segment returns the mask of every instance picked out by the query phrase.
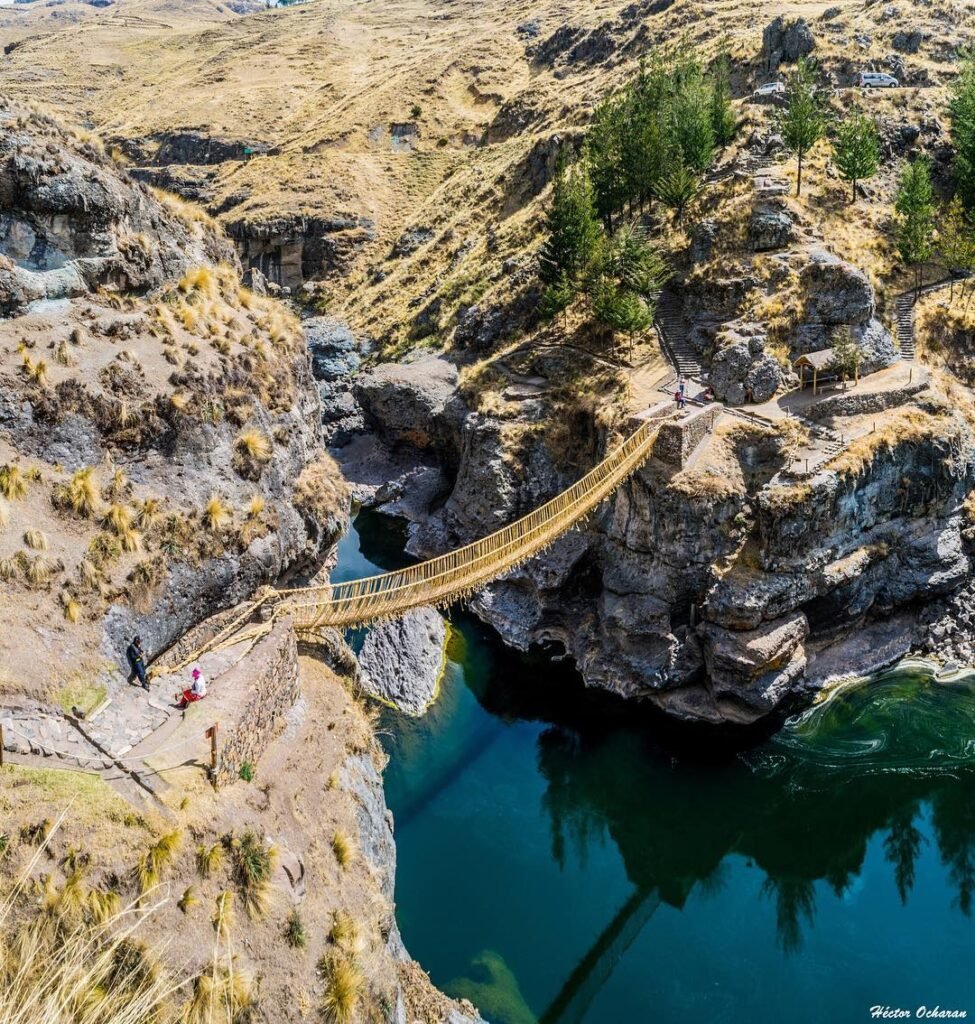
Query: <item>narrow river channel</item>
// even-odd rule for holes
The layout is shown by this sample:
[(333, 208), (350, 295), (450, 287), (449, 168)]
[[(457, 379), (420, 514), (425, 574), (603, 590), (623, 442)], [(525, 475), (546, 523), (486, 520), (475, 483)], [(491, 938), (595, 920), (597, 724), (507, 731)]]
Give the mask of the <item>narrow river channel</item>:
[[(380, 724), (390, 763), (385, 774), (387, 800), (396, 818), (398, 919), (407, 947), (446, 992), (472, 999), (492, 1024), (572, 1024), (867, 1021), (873, 1006), (975, 1010), (975, 681), (938, 684), (922, 668), (898, 669), (841, 692), (768, 737), (736, 738), (673, 728), (601, 694), (587, 693), (570, 667), (542, 656), (510, 652), (478, 620), (457, 611), (453, 614), (447, 669), (435, 708), (419, 721), (386, 710)], [(341, 545), (336, 582), (403, 565), (401, 526), (375, 513), (362, 513)]]

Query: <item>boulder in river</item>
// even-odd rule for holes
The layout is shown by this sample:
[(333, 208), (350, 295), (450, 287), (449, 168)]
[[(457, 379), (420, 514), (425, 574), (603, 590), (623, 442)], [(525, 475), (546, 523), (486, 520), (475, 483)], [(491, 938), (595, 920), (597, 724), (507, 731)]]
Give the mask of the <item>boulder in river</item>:
[(362, 687), (373, 696), (392, 704), (405, 713), (416, 716), (422, 715), (434, 699), (444, 662), (447, 628), (445, 619), (432, 607), (411, 610), (401, 618), (372, 627), (359, 654)]

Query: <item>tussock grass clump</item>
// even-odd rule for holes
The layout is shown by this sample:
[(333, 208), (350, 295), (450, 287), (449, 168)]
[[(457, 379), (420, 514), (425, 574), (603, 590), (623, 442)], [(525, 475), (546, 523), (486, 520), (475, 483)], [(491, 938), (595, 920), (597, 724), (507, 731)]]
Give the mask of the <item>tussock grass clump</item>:
[(145, 530), (150, 529), (158, 523), (162, 515), (162, 504), (159, 498), (149, 497), (140, 502), (137, 508), (136, 517), (139, 527)]
[(195, 894), (195, 890), (194, 886), (190, 885), (184, 891), (177, 904), (178, 909), (185, 915), (193, 906), (197, 905), (199, 901)]
[(204, 508), (202, 517), (205, 527), (212, 532), (218, 532), (228, 527), (232, 521), (232, 515), (229, 509), (217, 495), (211, 495)]
[(78, 600), (71, 596), (66, 594), (62, 594), (62, 604), (64, 617), (70, 624), (75, 624), (80, 621), (82, 613), (82, 606)]
[(88, 891), (87, 900), (87, 909), (94, 923), (100, 925), (106, 924), (120, 914), (121, 902), (119, 895), (113, 891), (94, 888)]
[(307, 945), (307, 934), (302, 919), (296, 907), (290, 912), (286, 921), (284, 932), (284, 939), (288, 946), (294, 949), (304, 949)]
[(331, 843), (331, 847), (338, 863), (343, 869), (348, 866), (353, 858), (353, 849), (350, 841), (343, 831), (337, 831), (334, 835)]
[(331, 928), (328, 935), (329, 941), (337, 946), (347, 953), (352, 954), (357, 950), (359, 936), (358, 927), (355, 921), (349, 913), (343, 910), (337, 910), (334, 914)]
[(66, 341), (63, 338), (56, 346), (53, 353), (54, 360), (60, 365), (67, 367), (73, 366), (78, 362)]
[(89, 543), (87, 551), (87, 560), (95, 569), (99, 570), (115, 561), (121, 556), (122, 550), (121, 544), (117, 537), (107, 532), (100, 532), (93, 537)]
[(349, 1024), (354, 1018), (364, 989), (364, 978), (361, 971), (352, 959), (338, 950), (331, 950), (320, 959), (318, 968), (323, 980), (324, 992), (322, 1007), (322, 1017), (326, 1024)]
[(21, 566), (26, 581), (30, 587), (38, 589), (48, 584), (59, 568), (59, 563), (40, 555), (30, 558), (21, 552), (19, 555), (21, 559)]
[(194, 980), (190, 999), (182, 1008), (179, 1019), (182, 1024), (243, 1024), (247, 1021), (256, 1020), (257, 998), (255, 985), (250, 975), (239, 966), (235, 958), (226, 963), (215, 963), (201, 972)]
[(265, 498), (260, 493), (255, 493), (248, 504), (246, 510), (246, 518), (249, 520), (259, 520), (266, 506)]
[(85, 467), (77, 470), (73, 473), (68, 483), (56, 492), (56, 503), (62, 507), (66, 507), (76, 514), (86, 517), (94, 516), (98, 511), (100, 504), (99, 488), (96, 480), (94, 467)]
[(0, 466), (0, 494), (10, 500), (21, 500), (25, 498), (28, 492), (28, 481), (19, 467), (7, 464)]
[(203, 843), (196, 848), (196, 863), (197, 871), (201, 878), (206, 880), (219, 869), (223, 862), (224, 852), (222, 843), (218, 842), (208, 846)]
[(103, 524), (112, 530), (118, 536), (132, 528), (133, 518), (131, 510), (125, 505), (115, 501), (105, 511), (103, 515)]
[(205, 297), (212, 297), (217, 291), (217, 276), (213, 268), (208, 266), (200, 266), (187, 271), (178, 283), (178, 289), (186, 294), (202, 293)]
[(266, 913), (271, 877), (276, 859), (276, 849), (272, 846), (267, 846), (251, 831), (246, 831), (242, 836), (233, 838), (230, 845), (233, 868), (233, 877), (248, 916), (253, 919), (260, 919)]
[(49, 550), (49, 541), (47, 536), (42, 530), (35, 528), (28, 528), (23, 535), (23, 541), (26, 547), (32, 550), (45, 551)]
[(78, 566), (78, 575), (84, 586), (92, 589), (98, 586), (101, 580), (101, 573), (97, 566), (87, 557), (83, 557)]
[(43, 359), (35, 362), (28, 352), (24, 352), (22, 356), (22, 371), (29, 381), (42, 388), (46, 388), (49, 382), (48, 377), (48, 365)]
[(162, 836), (139, 860), (136, 870), (136, 875), (141, 894), (144, 894), (159, 884), (163, 870), (171, 863), (181, 845), (183, 836), (181, 829), (177, 829)]
[[(120, 398), (114, 409), (113, 416), (114, 422), (119, 428), (124, 429), (134, 425), (138, 421), (139, 417), (138, 411), (127, 398)], [(121, 470), (116, 470), (116, 473), (121, 473)]]
[(257, 462), (265, 463), (270, 459), (272, 448), (270, 439), (263, 433), (255, 428), (240, 432), (235, 442), (235, 449), (240, 453)]
[(211, 920), (214, 930), (219, 937), (227, 938), (233, 929), (235, 918), (235, 914), (233, 906), (233, 894), (230, 890), (219, 893), (215, 900), (214, 910)]
[(114, 501), (118, 500), (126, 493), (129, 488), (129, 480), (123, 469), (116, 467), (113, 472), (107, 488), (107, 494), (110, 499)]
[(234, 443), (234, 457), (233, 461), (235, 470), (246, 479), (257, 480), (265, 467), (271, 459), (273, 449), (271, 441), (261, 430), (250, 428), (242, 431), (237, 437)]
[(0, 580), (7, 582), (17, 578), (20, 574), (21, 570), (21, 566), (19, 560), (15, 557), (4, 557), (0, 559)]

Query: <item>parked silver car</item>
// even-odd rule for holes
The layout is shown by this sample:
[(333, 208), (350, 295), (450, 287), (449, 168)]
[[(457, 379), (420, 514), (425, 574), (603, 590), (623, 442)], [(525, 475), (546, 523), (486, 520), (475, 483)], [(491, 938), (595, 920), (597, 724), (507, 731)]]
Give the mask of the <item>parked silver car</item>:
[(873, 72), (864, 72), (862, 71), (857, 74), (854, 84), (859, 87), (866, 88), (895, 88), (899, 87), (899, 83), (897, 79), (891, 75), (883, 73)]
[(784, 82), (779, 81), (775, 81), (763, 85), (754, 90), (751, 97), (752, 102), (773, 102), (784, 98), (786, 94), (786, 87)]

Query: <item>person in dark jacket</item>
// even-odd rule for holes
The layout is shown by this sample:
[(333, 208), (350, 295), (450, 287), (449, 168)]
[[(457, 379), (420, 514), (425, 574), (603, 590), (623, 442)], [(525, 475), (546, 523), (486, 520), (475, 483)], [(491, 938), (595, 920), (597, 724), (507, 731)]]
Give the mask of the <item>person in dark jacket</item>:
[(130, 665), (131, 671), (129, 678), (130, 683), (137, 678), (141, 686), (148, 692), (149, 684), (147, 679), (144, 652), (142, 648), (140, 636), (135, 636), (127, 649), (126, 654)]

